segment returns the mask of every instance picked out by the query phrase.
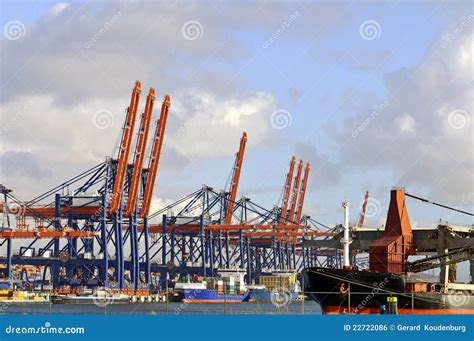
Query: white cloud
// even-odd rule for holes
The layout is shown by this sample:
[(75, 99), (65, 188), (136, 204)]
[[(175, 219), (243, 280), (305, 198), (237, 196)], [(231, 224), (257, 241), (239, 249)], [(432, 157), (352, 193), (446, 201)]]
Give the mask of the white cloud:
[(49, 13), (53, 15), (57, 15), (59, 14), (67, 8), (71, 4), (67, 3), (57, 3), (49, 9), (48, 12)]
[(176, 111), (176, 116), (180, 118), (176, 132), (171, 147), (181, 154), (185, 155), (190, 158), (217, 157), (233, 155), (238, 147), (238, 142), (244, 130), (248, 132), (248, 144), (252, 145), (268, 137), (273, 132), (268, 118), (276, 107), (276, 100), (270, 93), (260, 92), (237, 98), (215, 98), (212, 94), (197, 90), (180, 92), (172, 105)]
[[(473, 113), (474, 93), (472, 89), (472, 54), (472, 30), (464, 30), (447, 48), (439, 49), (439, 39), (435, 40), (420, 64), (412, 69), (401, 69), (385, 76), (385, 82), (391, 103), (355, 138), (350, 138), (352, 133), (364, 120), (366, 116), (362, 114), (345, 121), (344, 134), (350, 143), (344, 150), (341, 158), (353, 166), (362, 169), (377, 165), (379, 178), (385, 172), (384, 179), (394, 179), (393, 185), (407, 186), (412, 191), (455, 204), (467, 193), (474, 192), (474, 179), (471, 174), (474, 164), (474, 137), (471, 118)], [(404, 112), (411, 113), (400, 116)]]
[(395, 119), (395, 123), (400, 131), (403, 132), (408, 132), (412, 133), (416, 131), (415, 130), (416, 122), (414, 117), (408, 114), (404, 115)]

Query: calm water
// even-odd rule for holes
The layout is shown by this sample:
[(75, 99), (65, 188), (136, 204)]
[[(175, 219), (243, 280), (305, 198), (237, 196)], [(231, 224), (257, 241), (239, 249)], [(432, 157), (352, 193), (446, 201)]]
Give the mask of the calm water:
[(254, 302), (219, 304), (191, 303), (146, 303), (124, 304), (113, 304), (105, 306), (98, 306), (93, 304), (83, 305), (40, 304), (28, 305), (16, 305), (0, 306), (0, 314), (303, 314), (321, 314), (321, 310), (319, 305), (312, 301), (293, 301), (284, 307), (276, 307), (270, 302)]

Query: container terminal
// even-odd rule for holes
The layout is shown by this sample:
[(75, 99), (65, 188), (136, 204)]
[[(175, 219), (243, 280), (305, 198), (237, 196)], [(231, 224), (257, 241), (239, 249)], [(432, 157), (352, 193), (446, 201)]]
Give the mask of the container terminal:
[[(137, 81), (133, 89), (123, 126), (118, 154), (27, 201), (17, 197), (9, 184), (0, 185), (2, 224), (0, 228), (0, 301), (10, 304), (37, 303), (87, 304), (100, 300), (110, 303), (174, 301), (189, 302), (245, 302), (280, 299), (284, 296), (293, 299), (313, 299), (321, 305), (324, 313), (385, 313), (386, 305), (390, 313), (444, 313), (449, 312), (474, 313), (474, 259), (473, 226), (460, 226), (442, 222), (435, 228), (411, 228), (405, 201), (406, 197), (460, 212), (472, 217), (471, 213), (429, 201), (396, 188), (392, 189), (385, 229), (366, 227), (364, 221), (369, 192), (365, 197), (358, 221), (350, 227), (348, 202), (343, 203), (345, 221), (332, 228), (303, 213), (310, 164), (292, 157), (284, 180), (281, 204), (272, 208), (266, 208), (247, 197), (237, 195), (248, 136), (243, 132), (234, 161), (229, 189), (217, 190), (207, 184), (156, 212), (150, 212), (171, 103), (170, 95), (165, 96), (152, 133), (152, 120), (156, 97), (154, 88), (149, 90), (140, 119), (138, 113), (142, 91), (141, 83)], [(456, 283), (455, 264), (470, 261), (471, 283)], [(434, 268), (440, 268), (439, 281), (429, 281), (415, 274)], [(408, 256), (419, 256), (417, 261), (408, 262)], [(375, 288), (377, 292), (373, 299), (366, 298)]]

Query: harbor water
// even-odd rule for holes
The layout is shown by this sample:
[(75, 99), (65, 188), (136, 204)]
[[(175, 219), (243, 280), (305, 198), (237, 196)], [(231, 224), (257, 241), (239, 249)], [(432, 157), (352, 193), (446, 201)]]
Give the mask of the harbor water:
[(98, 304), (86, 304), (82, 305), (76, 304), (24, 304), (8, 305), (4, 304), (0, 306), (0, 314), (104, 314), (211, 314), (321, 314), (321, 308), (317, 303), (310, 301), (292, 301), (288, 305), (282, 306), (276, 306), (271, 302), (252, 302), (221, 304), (211, 303), (181, 303), (177, 302), (115, 304), (102, 305)]

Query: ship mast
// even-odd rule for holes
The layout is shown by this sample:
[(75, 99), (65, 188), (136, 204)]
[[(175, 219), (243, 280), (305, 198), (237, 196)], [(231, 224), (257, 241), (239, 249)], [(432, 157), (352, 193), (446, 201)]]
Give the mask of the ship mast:
[(351, 242), (350, 238), (349, 223), (349, 204), (346, 200), (342, 204), (342, 206), (344, 210), (344, 214), (343, 229), (344, 233), (342, 242), (343, 246), (343, 264), (344, 268), (349, 268), (351, 267), (350, 262), (350, 255), (349, 246)]

